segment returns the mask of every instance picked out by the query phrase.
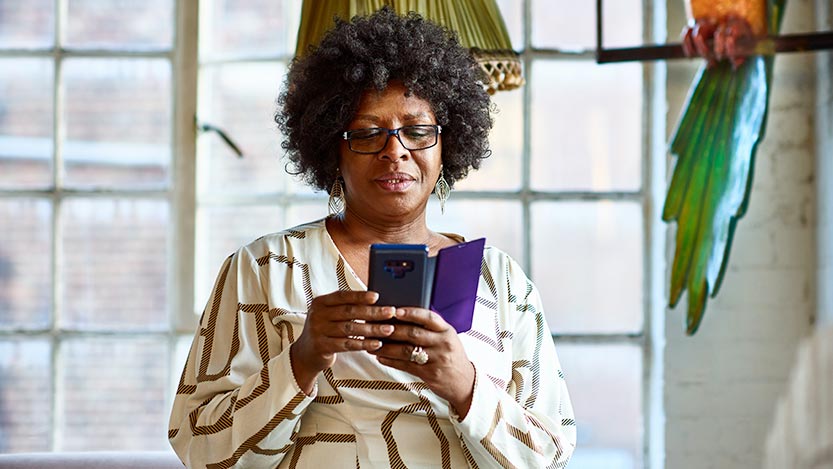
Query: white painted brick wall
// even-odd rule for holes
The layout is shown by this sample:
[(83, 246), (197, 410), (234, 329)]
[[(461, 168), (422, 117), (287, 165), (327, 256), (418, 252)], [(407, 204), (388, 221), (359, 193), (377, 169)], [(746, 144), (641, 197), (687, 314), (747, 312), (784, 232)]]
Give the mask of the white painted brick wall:
[[(710, 299), (703, 323), (694, 337), (684, 336), (685, 297), (678, 308), (669, 312), (666, 321), (665, 375), (666, 469), (733, 469), (761, 467), (765, 439), (779, 394), (783, 393), (799, 340), (808, 334), (817, 305), (817, 242), (816, 132), (816, 60), (813, 54), (784, 54), (777, 57), (766, 137), (758, 150), (756, 170), (748, 213), (738, 224), (726, 276), (717, 298)], [(668, 65), (669, 130), (674, 128), (694, 68), (689, 64)], [(814, 0), (788, 0), (783, 32), (815, 31)], [(669, 19), (683, 12), (680, 0), (668, 0)], [(669, 37), (674, 38), (680, 27), (678, 18), (669, 23)]]

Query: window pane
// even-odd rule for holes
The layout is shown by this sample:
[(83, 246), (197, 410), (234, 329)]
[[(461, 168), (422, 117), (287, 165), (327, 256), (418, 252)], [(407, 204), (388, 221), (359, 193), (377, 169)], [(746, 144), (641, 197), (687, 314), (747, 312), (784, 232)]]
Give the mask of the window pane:
[[(596, 48), (596, 2), (590, 1), (558, 0), (534, 0), (532, 4), (532, 42), (536, 48), (554, 48), (562, 50), (583, 50)], [(642, 21), (643, 15), (642, 0), (609, 0), (604, 2), (604, 14), (603, 47), (630, 47), (642, 44)]]
[(0, 48), (47, 48), (54, 45), (54, 15), (55, 9), (53, 0), (0, 0)]
[(466, 179), (457, 182), (454, 189), (467, 190), (505, 190), (509, 191), (518, 190), (521, 184), (521, 157), (523, 150), (523, 93), (520, 89), (512, 91), (501, 91), (492, 96), (492, 101), (496, 106), (497, 114), (493, 114), (494, 126), (490, 134), (490, 148), (492, 152), (491, 156), (482, 161), (480, 169), (469, 173)]
[(197, 212), (197, 235), (196, 258), (197, 283), (195, 290), (197, 311), (202, 311), (208, 299), (215, 280), (224, 260), (241, 246), (262, 236), (285, 228), (282, 224), (281, 209), (276, 206), (263, 206), (243, 205), (245, 206), (202, 207)]
[(522, 211), (520, 202), (515, 201), (493, 200), (454, 200), (454, 192), (446, 203), (444, 215), (442, 214), (436, 197), (432, 195), (428, 209), (428, 222), (431, 230), (462, 235), (468, 240), (486, 237), (486, 245), (492, 245), (504, 251), (518, 261), (522, 263), (523, 245)]
[(122, 337), (114, 338), (85, 337), (64, 340), (61, 347), (61, 362), (60, 385), (62, 390), (59, 416), (61, 440), (55, 449), (69, 451), (122, 450), (164, 450), (168, 448), (165, 427), (169, 410), (165, 401), (169, 372), (167, 339), (137, 338)]
[(625, 202), (539, 202), (532, 205), (532, 267), (533, 279), (541, 291), (549, 324), (554, 333), (628, 333), (641, 331), (643, 319), (643, 235), (641, 206), (637, 203)]
[[(52, 183), (53, 123), (53, 68), (52, 61), (48, 59), (20, 58), (0, 58), (0, 131), (0, 189), (34, 189), (47, 187)], [(0, 1), (0, 8), (7, 4)]]
[(575, 414), (578, 431), (577, 448), (570, 462), (570, 469), (637, 469), (643, 467), (643, 439), (642, 378), (642, 351), (640, 347), (627, 345), (582, 345), (559, 343), (557, 347), (560, 361), (565, 374)]
[(151, 50), (168, 49), (172, 46), (174, 9), (173, 0), (67, 0), (67, 18), (66, 45), (75, 48), (100, 48), (124, 50)]
[(67, 59), (64, 63), (64, 79), (66, 106), (66, 138), (63, 155), (67, 185), (80, 188), (103, 187), (123, 189), (144, 189), (166, 187), (170, 163), (171, 117), (171, 69), (169, 61), (153, 59)]
[(536, 190), (638, 190), (641, 184), (642, 126), (642, 67), (638, 64), (596, 65), (590, 61), (535, 61), (531, 76), (531, 183)]
[(285, 228), (290, 228), (302, 224), (317, 220), (328, 216), (328, 194), (323, 191), (321, 200), (313, 200), (293, 203), (286, 208), (286, 219)]
[(201, 82), (200, 119), (225, 130), (245, 154), (241, 159), (215, 133), (203, 134), (200, 139), (198, 154), (198, 185), (201, 193), (270, 193), (281, 192), (290, 187), (305, 192), (309, 191), (286, 174), (280, 143), (281, 138), (274, 121), (275, 105), (285, 69), (284, 64), (272, 63), (226, 65), (204, 69)]
[(201, 23), (200, 42), (200, 57), (238, 55), (256, 56), (286, 54), (294, 54), (300, 18), (301, 1), (296, 0), (202, 0), (200, 4)]
[(51, 253), (51, 207), (48, 201), (43, 200), (10, 198), (0, 200), (0, 248), (0, 329), (11, 328), (43, 329), (49, 327), (52, 298)]
[(51, 360), (50, 345), (48, 341), (39, 339), (11, 340), (0, 340), (0, 409), (0, 453), (50, 451), (51, 401), (52, 380), (50, 364)]
[(61, 211), (61, 222), (64, 235), (62, 272), (64, 313), (60, 319), (63, 327), (96, 330), (114, 328), (167, 328), (167, 300), (168, 226), (170, 222), (167, 201), (127, 199), (70, 199), (65, 201)]
[(519, 51), (523, 50), (524, 46), (523, 39), (523, 2), (515, 0), (498, 0), (497, 2), (509, 34), (512, 45), (514, 50)]
[(172, 357), (173, 365), (171, 369), (171, 374), (169, 391), (171, 399), (172, 400), (175, 394), (182, 375), (182, 373), (186, 364), (191, 345), (194, 338), (194, 334), (190, 334), (186, 335), (181, 335), (176, 338), (174, 351)]

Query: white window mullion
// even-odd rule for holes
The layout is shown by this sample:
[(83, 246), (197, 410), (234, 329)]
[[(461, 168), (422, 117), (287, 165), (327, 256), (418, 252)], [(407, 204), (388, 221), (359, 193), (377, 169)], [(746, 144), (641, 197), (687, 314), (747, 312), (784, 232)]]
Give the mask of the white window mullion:
[(651, 429), (656, 422), (653, 416), (653, 395), (652, 376), (657, 365), (653, 359), (654, 342), (651, 333), (653, 320), (652, 307), (653, 302), (652, 289), (655, 279), (653, 275), (653, 251), (654, 226), (656, 222), (653, 217), (654, 204), (651, 203), (652, 176), (653, 172), (651, 153), (654, 132), (651, 126), (656, 108), (654, 104), (652, 90), (654, 86), (654, 65), (643, 65), (643, 118), (643, 152), (641, 168), (641, 186), (643, 237), (643, 318), (643, 330), (642, 335), (645, 339), (642, 351), (643, 361), (642, 392), (642, 407), (644, 427), (643, 450), (643, 464), (646, 469), (655, 469), (651, 461)]
[(530, 71), (532, 67), (533, 59), (530, 54), (532, 37), (531, 27), (532, 21), (532, 1), (525, 1), (522, 6), (523, 40), (521, 57), (524, 77), (526, 84), (522, 89), (523, 123), (522, 129), (523, 135), (523, 147), (521, 155), (521, 180), (522, 228), (523, 238), (522, 242), (523, 252), (522, 266), (529, 275), (532, 269), (532, 242), (531, 231), (532, 227), (531, 212), (531, 199), (524, 194), (529, 194), (531, 189), (530, 181), (531, 155), (531, 117), (530, 105), (531, 101), (530, 82)]
[[(51, 258), (52, 266), (52, 280), (53, 290), (50, 339), (51, 343), (51, 394), (52, 398), (51, 431), (50, 449), (57, 450), (57, 446), (60, 440), (59, 429), (59, 416), (63, 414), (59, 408), (60, 398), (62, 391), (59, 386), (60, 360), (59, 350), (61, 341), (59, 324), (60, 312), (63, 306), (63, 287), (60, 274), (62, 254), (61, 242), (62, 230), (59, 221), (61, 206), (61, 197), (54, 191), (52, 197), (53, 204), (52, 211), (52, 254)], [(55, 115), (56, 121), (59, 116)]]
[(53, 163), (52, 170), (53, 174), (51, 222), (52, 234), (51, 244), (52, 252), (51, 261), (52, 289), (52, 303), (50, 323), (51, 329), (50, 337), (51, 345), (51, 427), (49, 448), (54, 451), (58, 449), (61, 441), (60, 428), (62, 427), (60, 419), (62, 412), (60, 406), (62, 389), (60, 389), (60, 338), (58, 324), (62, 307), (63, 289), (60, 272), (62, 267), (61, 231), (60, 220), (61, 199), (60, 192), (63, 188), (62, 157), (62, 139), (65, 127), (63, 116), (64, 91), (62, 75), (62, 47), (66, 26), (67, 0), (55, 0), (54, 28), (55, 26), (52, 54), (54, 67), (53, 72), (53, 130), (52, 135)]
[(60, 218), (61, 196), (64, 186), (62, 167), (63, 167), (63, 158), (62, 143), (66, 127), (64, 117), (63, 57), (62, 52), (63, 34), (66, 24), (67, 0), (57, 0), (55, 16), (55, 41), (53, 49), (54, 70), (53, 79), (53, 159), (52, 214), (52, 265), (53, 287), (52, 328), (54, 333), (58, 333), (58, 324), (62, 303), (62, 289), (60, 272), (62, 252), (59, 241), (61, 237)]
[[(646, 124), (650, 130), (650, 139), (646, 149), (646, 156), (649, 166), (649, 178), (644, 181), (647, 205), (646, 216), (650, 221), (648, 228), (650, 235), (648, 247), (650, 256), (645, 266), (646, 276), (651, 279), (650, 289), (645, 292), (649, 302), (645, 328), (649, 344), (645, 362), (650, 364), (650, 375), (646, 381), (645, 438), (647, 447), (645, 457), (646, 467), (653, 469), (663, 469), (665, 465), (664, 369), (663, 360), (665, 325), (665, 252), (668, 228), (661, 218), (662, 205), (665, 195), (667, 168), (666, 118), (667, 106), (666, 85), (667, 66), (666, 62), (658, 62), (650, 67), (651, 75), (648, 79), (651, 85), (645, 97), (650, 103), (650, 120)], [(667, 37), (666, 29), (667, 15), (664, 2), (646, 2), (645, 9), (651, 16), (650, 21), (646, 21), (646, 40), (655, 43), (664, 43)]]
[(53, 388), (52, 397), (53, 401), (52, 430), (52, 434), (51, 451), (61, 451), (63, 448), (63, 433), (61, 430), (64, 426), (66, 412), (62, 403), (64, 402), (63, 395), (64, 391), (63, 387), (59, 385), (63, 380), (64, 367), (62, 365), (62, 358), (61, 351), (63, 347), (61, 337), (57, 334), (52, 334), (52, 341), (53, 345), (52, 352), (52, 364), (53, 368), (52, 375)]
[(173, 108), (174, 112), (172, 194), (173, 233), (171, 237), (169, 291), (171, 330), (175, 332), (190, 333), (196, 328), (197, 322), (194, 312), (194, 291), (196, 188), (196, 117), (197, 101), (199, 0), (179, 0), (176, 5), (176, 28), (174, 60)]
[[(644, 196), (643, 208), (645, 245), (644, 254), (645, 308), (644, 331), (646, 345), (643, 351), (644, 375), (643, 379), (644, 451), (643, 457), (645, 468), (663, 469), (665, 446), (663, 382), (663, 353), (665, 324), (664, 265), (667, 228), (661, 218), (662, 206), (667, 171), (666, 164), (665, 120), (666, 110), (665, 82), (667, 63), (658, 61), (644, 67), (643, 106), (645, 116), (643, 120), (644, 137), (642, 192)], [(646, 43), (663, 43), (666, 39), (666, 13), (664, 3), (643, 0), (644, 28), (643, 38)]]

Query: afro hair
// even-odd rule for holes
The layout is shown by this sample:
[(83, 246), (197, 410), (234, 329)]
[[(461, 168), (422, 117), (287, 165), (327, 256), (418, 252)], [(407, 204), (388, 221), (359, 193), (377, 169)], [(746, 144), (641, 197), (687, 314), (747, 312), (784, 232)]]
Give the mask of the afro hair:
[(279, 98), (275, 121), (285, 137), (282, 146), (288, 159), (287, 170), (318, 190), (328, 190), (337, 176), (340, 140), (343, 132), (354, 117), (362, 94), (369, 89), (384, 90), (391, 81), (401, 81), (410, 93), (428, 102), (442, 128), (444, 177), (452, 187), (456, 181), (465, 177), (471, 169), (479, 168), (481, 160), (489, 156), (488, 135), (492, 126), (490, 98), (483, 85), (483, 75), (469, 51), (460, 45), (455, 34), (415, 13), (400, 16), (387, 6), (371, 15), (354, 17), (350, 22), (335, 19), (335, 27), (326, 34), (317, 47), (311, 46), (306, 53), (291, 63), (283, 91)]

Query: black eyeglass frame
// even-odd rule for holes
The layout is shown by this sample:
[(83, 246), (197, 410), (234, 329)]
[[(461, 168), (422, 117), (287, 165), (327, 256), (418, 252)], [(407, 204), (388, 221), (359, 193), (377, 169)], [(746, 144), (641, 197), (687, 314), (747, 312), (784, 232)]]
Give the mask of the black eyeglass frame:
[[(387, 146), (390, 136), (395, 136), (404, 148), (411, 151), (423, 150), (436, 146), (439, 141), (439, 136), (442, 132), (442, 126), (435, 124), (420, 124), (416, 125), (409, 125), (394, 129), (382, 128), (378, 127), (358, 129), (343, 132), (342, 139), (347, 141), (349, 149), (355, 153), (362, 154), (374, 154), (379, 152)], [(382, 146), (377, 151), (367, 151), (355, 150), (352, 145), (352, 135), (357, 132), (369, 131), (370, 130), (378, 130), (386, 133), (385, 140)], [(400, 131), (404, 129), (410, 129), (413, 128), (420, 128), (424, 129), (431, 128), (434, 132), (434, 141), (431, 145), (415, 148), (409, 148), (400, 136)]]

